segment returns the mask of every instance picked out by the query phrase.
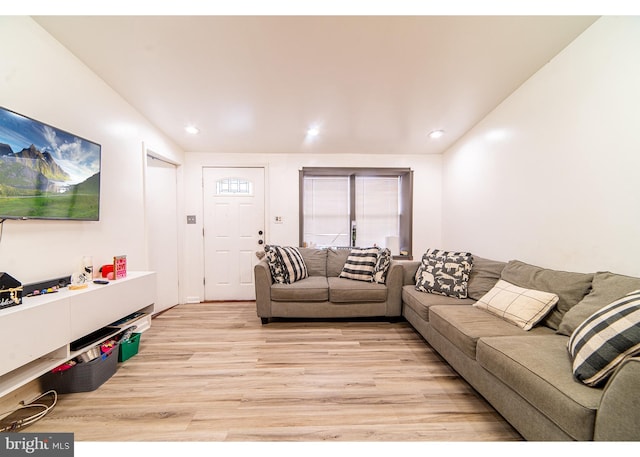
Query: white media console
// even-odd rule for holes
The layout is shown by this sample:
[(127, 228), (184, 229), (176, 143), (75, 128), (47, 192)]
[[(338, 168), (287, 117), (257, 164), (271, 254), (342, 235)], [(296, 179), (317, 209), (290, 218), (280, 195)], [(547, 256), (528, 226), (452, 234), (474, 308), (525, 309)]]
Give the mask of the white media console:
[(136, 312), (145, 313), (150, 321), (156, 299), (156, 272), (128, 272), (126, 278), (110, 281), (107, 285), (89, 284), (87, 288), (76, 290), (62, 289), (58, 292), (32, 297), (24, 297), (21, 305), (0, 310), (0, 335), (2, 347), (0, 349), (0, 397), (1, 397), (39, 377), (48, 371), (78, 355), (83, 350), (71, 351), (71, 343), (89, 334)]

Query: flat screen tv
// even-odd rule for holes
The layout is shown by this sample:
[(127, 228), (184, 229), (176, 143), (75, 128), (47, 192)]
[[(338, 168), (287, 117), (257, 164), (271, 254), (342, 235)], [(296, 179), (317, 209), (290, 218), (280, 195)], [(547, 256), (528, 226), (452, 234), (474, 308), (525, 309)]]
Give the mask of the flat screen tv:
[(0, 219), (39, 219), (95, 221), (99, 220), (101, 152), (101, 145), (4, 108), (0, 107)]

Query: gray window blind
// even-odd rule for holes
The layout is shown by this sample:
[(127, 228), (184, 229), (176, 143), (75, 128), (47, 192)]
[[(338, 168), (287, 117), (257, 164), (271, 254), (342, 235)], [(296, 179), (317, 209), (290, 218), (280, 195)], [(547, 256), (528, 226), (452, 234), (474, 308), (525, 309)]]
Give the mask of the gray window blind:
[(387, 237), (392, 236), (397, 237), (399, 233), (399, 177), (379, 177), (355, 176), (356, 188), (355, 195), (356, 244), (362, 247), (374, 246), (385, 247)]
[(349, 191), (349, 177), (326, 177), (306, 176), (304, 180), (304, 226), (303, 241), (309, 246), (325, 247), (334, 246), (350, 246), (350, 214)]

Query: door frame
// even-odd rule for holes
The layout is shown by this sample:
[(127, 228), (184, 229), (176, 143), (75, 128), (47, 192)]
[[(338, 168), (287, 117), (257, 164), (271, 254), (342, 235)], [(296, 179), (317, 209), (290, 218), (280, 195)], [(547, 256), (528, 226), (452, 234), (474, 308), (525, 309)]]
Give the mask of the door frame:
[(184, 295), (184, 244), (185, 232), (184, 225), (180, 223), (182, 215), (184, 214), (184, 189), (183, 164), (164, 155), (149, 147), (143, 141), (142, 146), (143, 176), (144, 212), (145, 246), (145, 260), (146, 268), (150, 270), (149, 258), (149, 253), (152, 248), (149, 243), (149, 233), (152, 229), (147, 210), (147, 200), (151, 197), (147, 195), (147, 178), (148, 172), (147, 157), (149, 157), (176, 166), (176, 194), (177, 254), (178, 298), (178, 304), (182, 304), (186, 302)]
[(205, 163), (200, 166), (200, 194), (201, 204), (200, 208), (202, 221), (201, 254), (201, 268), (203, 281), (201, 285), (201, 301), (205, 301), (206, 297), (206, 288), (204, 282), (206, 276), (205, 259), (206, 254), (205, 250), (204, 219), (205, 208), (204, 187), (204, 169), (263, 169), (263, 177), (264, 217), (264, 245), (269, 244), (270, 228), (269, 222), (270, 220), (270, 205), (267, 203), (270, 201), (269, 192), (270, 186), (269, 169), (269, 165), (266, 163), (246, 164), (246, 163), (241, 164), (209, 165)]

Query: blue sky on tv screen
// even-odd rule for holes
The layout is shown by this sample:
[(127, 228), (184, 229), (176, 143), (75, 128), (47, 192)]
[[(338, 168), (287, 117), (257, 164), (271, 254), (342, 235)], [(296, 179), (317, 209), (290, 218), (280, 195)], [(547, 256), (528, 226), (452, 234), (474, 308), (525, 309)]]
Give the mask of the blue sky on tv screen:
[(100, 145), (78, 137), (74, 135), (7, 110), (0, 108), (0, 143), (8, 144), (15, 153), (29, 147), (33, 144), (40, 152), (49, 152), (59, 166), (67, 172), (71, 178), (66, 184), (76, 184), (82, 182), (100, 171), (100, 157), (101, 149)]

